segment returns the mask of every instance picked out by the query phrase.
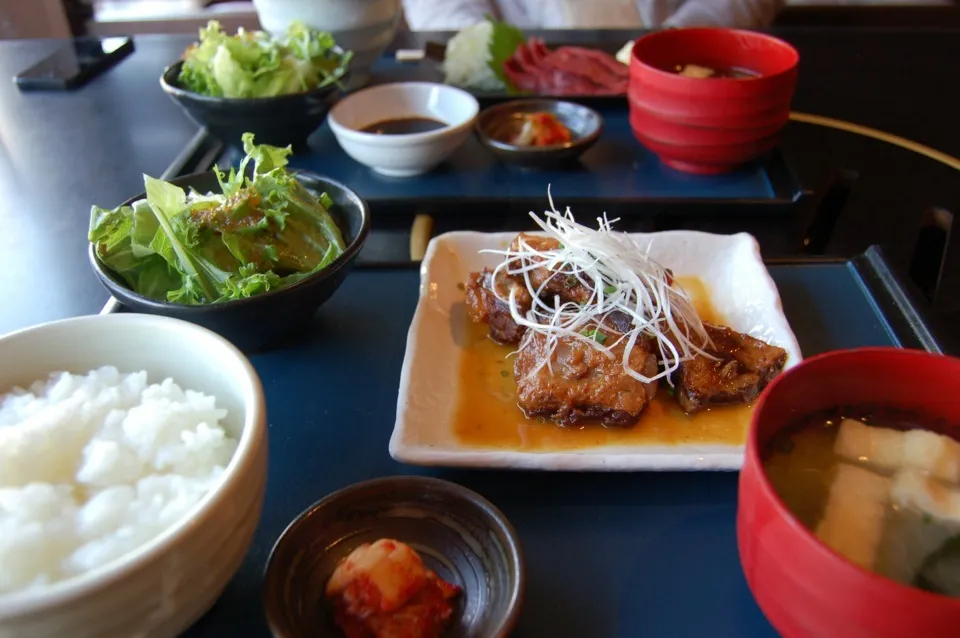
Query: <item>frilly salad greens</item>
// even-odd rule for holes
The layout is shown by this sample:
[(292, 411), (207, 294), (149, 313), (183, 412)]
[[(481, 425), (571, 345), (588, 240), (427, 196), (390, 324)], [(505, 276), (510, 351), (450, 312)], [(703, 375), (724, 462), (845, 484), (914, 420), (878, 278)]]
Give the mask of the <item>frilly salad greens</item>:
[[(249, 297), (291, 285), (331, 264), (345, 249), (342, 233), (328, 211), (334, 202), (325, 194), (314, 196), (285, 167), (292, 149), (254, 144), (254, 136), (247, 132), (242, 138), (246, 155), (239, 166), (226, 174), (215, 168), (222, 194), (202, 194), (144, 175), (146, 198), (111, 210), (93, 206), (88, 237), (102, 263), (121, 277), (135, 292), (151, 298), (184, 304), (205, 304)], [(245, 176), (252, 163), (252, 177)]]
[(293, 22), (283, 38), (275, 38), (261, 31), (248, 32), (242, 29), (232, 36), (225, 33), (217, 21), (210, 21), (200, 32), (200, 42), (191, 46), (185, 51), (179, 81), (183, 88), (208, 96), (232, 98), (262, 98), (303, 92), (326, 86), (341, 80), (348, 69), (353, 52), (343, 52), (335, 48), (335, 41), (330, 34), (310, 29), (300, 22)]

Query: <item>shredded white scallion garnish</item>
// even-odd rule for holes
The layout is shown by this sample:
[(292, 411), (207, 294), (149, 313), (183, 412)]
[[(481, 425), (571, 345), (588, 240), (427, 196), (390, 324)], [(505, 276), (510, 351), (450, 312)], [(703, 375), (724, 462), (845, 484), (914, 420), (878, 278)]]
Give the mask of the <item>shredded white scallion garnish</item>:
[[(514, 322), (528, 329), (519, 350), (528, 346), (535, 332), (547, 338), (545, 355), (530, 374), (536, 374), (545, 364), (552, 371), (550, 361), (560, 338), (570, 337), (584, 341), (612, 359), (614, 349), (626, 339), (621, 362), (625, 373), (646, 384), (664, 378), (672, 385), (671, 374), (697, 353), (713, 357), (702, 348), (711, 342), (688, 295), (674, 283), (667, 270), (653, 259), (628, 234), (613, 231), (612, 225), (619, 219), (608, 220), (606, 214), (599, 218), (597, 230), (577, 224), (569, 207), (562, 213), (557, 211), (548, 187), (549, 210), (541, 218), (531, 211), (530, 216), (546, 236), (556, 240), (560, 247), (540, 248), (521, 238), (516, 249), (480, 251), (505, 257), (493, 272), (493, 282), (503, 272), (524, 283), (532, 302), (531, 308), (523, 312), (517, 298), (518, 288), (514, 286), (506, 299), (497, 285), (492, 286), (495, 295), (508, 305)], [(660, 371), (652, 378), (630, 367), (630, 354), (642, 336), (651, 338), (659, 352)], [(582, 303), (561, 300), (559, 295), (550, 295), (548, 288), (556, 278), (563, 278), (564, 286), (586, 292), (587, 299)], [(610, 317), (620, 312), (619, 324), (626, 318), (631, 328), (625, 333), (613, 328)], [(543, 268), (553, 273), (537, 287), (530, 274)], [(620, 336), (614, 339), (598, 338), (597, 328)]]

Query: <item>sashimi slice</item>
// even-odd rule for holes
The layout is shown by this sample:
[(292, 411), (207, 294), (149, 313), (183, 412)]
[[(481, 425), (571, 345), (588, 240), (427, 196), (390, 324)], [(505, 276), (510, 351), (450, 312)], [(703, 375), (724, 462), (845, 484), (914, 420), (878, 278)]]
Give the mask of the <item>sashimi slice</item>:
[(591, 81), (609, 92), (621, 93), (626, 91), (628, 79), (610, 72), (608, 68), (592, 57), (584, 56), (577, 53), (575, 49), (566, 47), (553, 52), (543, 60), (542, 66), (557, 71), (562, 71)]
[(538, 76), (527, 73), (514, 58), (506, 60), (503, 66), (504, 72), (516, 88), (522, 91), (537, 92), (540, 86), (540, 81)]
[(607, 71), (624, 80), (629, 79), (629, 67), (619, 62), (613, 57), (602, 51), (581, 47), (567, 46), (556, 49), (559, 52), (566, 51), (593, 60), (604, 67)]
[(541, 77), (544, 81), (544, 93), (561, 96), (566, 95), (596, 95), (601, 94), (605, 91), (605, 87), (600, 86), (589, 79), (557, 69), (543, 70)]
[(539, 70), (537, 62), (536, 62), (530, 49), (526, 44), (521, 43), (515, 51), (511, 59), (515, 60), (525, 73), (533, 75)]
[(532, 56), (534, 61), (538, 65), (542, 63), (543, 59), (549, 55), (551, 51), (542, 39), (535, 37), (531, 37), (528, 44)]

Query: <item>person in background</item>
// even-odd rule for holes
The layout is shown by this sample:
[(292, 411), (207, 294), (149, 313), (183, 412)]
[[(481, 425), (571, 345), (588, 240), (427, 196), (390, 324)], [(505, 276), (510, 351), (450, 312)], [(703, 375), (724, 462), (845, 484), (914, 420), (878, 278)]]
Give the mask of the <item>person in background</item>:
[(787, 0), (403, 0), (406, 22), (412, 30), (458, 30), (481, 21), (488, 15), (526, 29), (594, 29), (613, 28), (630, 29), (667, 27), (716, 26), (748, 29), (769, 27), (778, 12), (785, 4)]

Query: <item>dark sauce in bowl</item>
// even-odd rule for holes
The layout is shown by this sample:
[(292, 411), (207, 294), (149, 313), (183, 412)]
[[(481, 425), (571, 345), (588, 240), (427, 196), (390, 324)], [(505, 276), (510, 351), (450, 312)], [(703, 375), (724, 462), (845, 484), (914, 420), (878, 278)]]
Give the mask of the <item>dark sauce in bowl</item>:
[(406, 118), (398, 118), (383, 120), (367, 125), (360, 129), (361, 132), (377, 134), (378, 135), (402, 135), (422, 133), (438, 130), (447, 126), (446, 123), (431, 118), (413, 117)]

